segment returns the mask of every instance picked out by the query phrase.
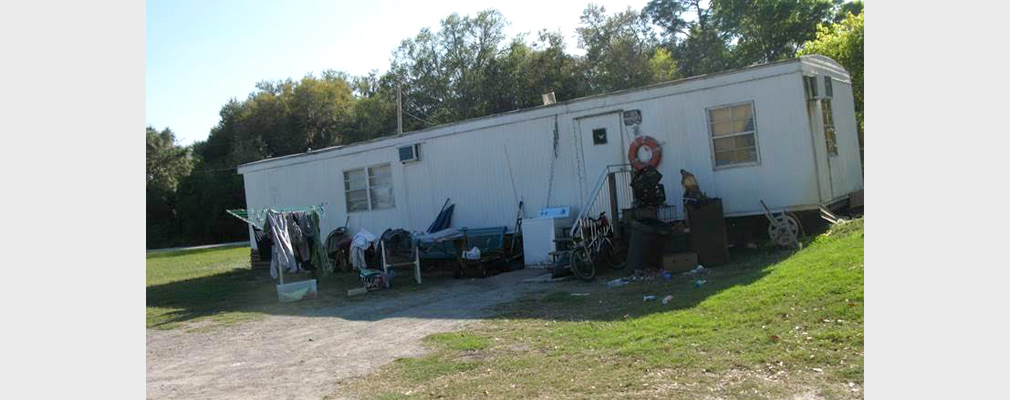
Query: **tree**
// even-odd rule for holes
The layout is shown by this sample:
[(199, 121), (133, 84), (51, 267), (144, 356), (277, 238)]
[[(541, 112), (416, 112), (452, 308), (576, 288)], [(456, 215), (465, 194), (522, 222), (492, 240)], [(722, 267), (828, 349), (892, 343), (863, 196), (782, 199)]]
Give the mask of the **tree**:
[(832, 0), (711, 0), (714, 21), (724, 30), (731, 35), (731, 40), (736, 42), (733, 52), (737, 65), (771, 62), (794, 57), (798, 49), (804, 42), (814, 39), (817, 31), (817, 26), (833, 17), (834, 4)]
[(192, 171), (192, 161), (189, 148), (176, 144), (174, 134), (168, 127), (159, 132), (151, 126), (146, 128), (146, 219), (147, 225), (146, 240), (148, 248), (167, 245), (178, 236), (179, 219), (176, 212), (177, 190), (179, 183)]
[(646, 16), (629, 8), (613, 15), (607, 15), (604, 7), (590, 4), (584, 11), (580, 19), (581, 23), (577, 29), (580, 46), (586, 50), (585, 62), (588, 68), (588, 80), (592, 93), (599, 93), (624, 89), (648, 84), (655, 81), (650, 66), (650, 60), (657, 47), (657, 42)]
[(851, 14), (839, 23), (819, 26), (815, 39), (804, 44), (800, 54), (818, 54), (828, 56), (841, 64), (851, 75), (856, 114), (859, 124), (860, 140), (862, 144), (863, 118), (863, 82), (864, 50), (863, 46), (864, 30), (864, 13), (856, 15)]
[(508, 77), (500, 58), (506, 52), (504, 29), (508, 22), (498, 10), (490, 9), (479, 12), (475, 17), (464, 16), (454, 13), (443, 19), (439, 31), (435, 32), (427, 28), (422, 29), (414, 38), (404, 40), (394, 52), (391, 70), (398, 85), (402, 85), (406, 99), (404, 107), (411, 121), (410, 128), (418, 128), (476, 117), (512, 109), (513, 101), (495, 101), (495, 97), (508, 92), (501, 78)]
[(859, 15), (862, 13), (864, 6), (863, 1), (840, 2), (843, 0), (835, 0), (836, 8), (832, 22), (834, 23), (838, 23), (844, 20), (850, 15)]
[(677, 62), (679, 72), (684, 76), (693, 76), (717, 72), (735, 67), (728, 46), (729, 35), (712, 21), (712, 8), (709, 2), (703, 3), (699, 0), (652, 0), (642, 11), (654, 24), (661, 28), (663, 44)]
[(189, 148), (177, 145), (175, 141), (174, 133), (167, 127), (159, 133), (155, 128), (148, 126), (146, 130), (146, 153), (147, 185), (167, 192), (175, 191), (181, 177), (186, 175), (192, 170), (192, 162)]

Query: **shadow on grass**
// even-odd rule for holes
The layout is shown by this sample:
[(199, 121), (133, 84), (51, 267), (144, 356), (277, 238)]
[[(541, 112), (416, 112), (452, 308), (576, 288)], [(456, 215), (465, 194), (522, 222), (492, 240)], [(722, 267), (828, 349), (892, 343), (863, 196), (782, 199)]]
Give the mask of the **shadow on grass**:
[[(582, 321), (614, 321), (635, 318), (658, 312), (667, 312), (692, 308), (710, 297), (732, 288), (748, 285), (761, 279), (769, 273), (769, 268), (795, 254), (797, 250), (768, 247), (752, 249), (736, 247), (730, 250), (730, 263), (709, 268), (702, 274), (675, 273), (669, 281), (658, 276), (650, 280), (634, 281), (625, 286), (610, 289), (603, 284), (609, 280), (628, 275), (630, 271), (610, 271), (598, 276), (594, 283), (570, 282), (562, 284), (539, 296), (527, 296), (518, 301), (497, 306), (498, 318)], [(809, 228), (801, 240), (803, 249), (808, 247), (817, 236), (827, 231), (830, 226), (815, 216), (804, 221), (804, 226)], [(758, 220), (759, 228), (766, 231), (767, 224)], [(668, 295), (672, 298), (666, 305), (661, 302)], [(650, 300), (645, 300), (645, 296), (656, 296)]]
[[(423, 273), (424, 285), (416, 285), (410, 271), (396, 270), (395, 287), (348, 298), (346, 290), (361, 286), (355, 273), (338, 273), (318, 281), (318, 298), (292, 303), (278, 303), (274, 281), (266, 270), (242, 268), (219, 274), (147, 287), (148, 328), (172, 328), (183, 322), (209, 318), (226, 323), (249, 313), (261, 315), (298, 315), (314, 317), (337, 317), (350, 320), (374, 321), (386, 318), (455, 319), (485, 317), (487, 307), (501, 317), (608, 321), (691, 307), (711, 296), (729, 288), (752, 283), (767, 274), (766, 268), (788, 257), (792, 252), (772, 250), (743, 250), (731, 252), (732, 263), (710, 269), (705, 284), (695, 287), (695, 278), (677, 274), (670, 280), (636, 281), (620, 288), (608, 288), (605, 284), (608, 280), (628, 275), (631, 271), (607, 271), (592, 283), (572, 280), (556, 283), (524, 283), (523, 280), (549, 272), (545, 270), (524, 270), (501, 274), (485, 279), (453, 279), (448, 268)], [(660, 300), (667, 294), (677, 294), (672, 304), (662, 305)], [(656, 301), (643, 302), (642, 295), (656, 295)], [(312, 278), (306, 275), (288, 278), (292, 281)], [(584, 296), (573, 296), (569, 293), (590, 293)]]
[[(527, 270), (502, 274), (486, 279), (453, 279), (450, 266), (442, 265), (422, 273), (424, 285), (416, 285), (410, 271), (398, 268), (394, 287), (354, 297), (347, 297), (347, 289), (362, 287), (356, 274), (347, 272), (334, 274), (318, 281), (318, 297), (294, 303), (279, 304), (274, 281), (266, 269), (237, 268), (225, 273), (147, 286), (148, 328), (171, 328), (180, 323), (209, 317), (224, 323), (251, 315), (295, 315), (344, 318), (350, 320), (373, 321), (391, 317), (449, 319), (483, 317), (488, 313), (479, 311), (490, 308), (502, 318), (535, 318), (553, 320), (589, 320), (610, 321), (693, 307), (708, 298), (728, 289), (757, 281), (768, 273), (767, 268), (791, 256), (793, 251), (737, 248), (730, 251), (730, 263), (712, 268), (703, 276), (676, 274), (670, 281), (657, 277), (650, 281), (635, 281), (623, 287), (609, 288), (604, 284), (611, 279), (629, 275), (631, 271), (604, 271), (593, 283), (574, 280), (555, 283), (522, 283), (526, 279), (549, 271), (543, 270)], [(219, 249), (200, 249), (148, 255), (149, 259), (209, 253)], [(817, 226), (807, 233), (807, 242), (826, 229), (825, 225)], [(312, 278), (306, 275), (288, 277), (288, 282)], [(667, 295), (673, 295), (672, 302), (665, 305), (660, 301)], [(657, 296), (655, 300), (643, 301), (645, 295)]]

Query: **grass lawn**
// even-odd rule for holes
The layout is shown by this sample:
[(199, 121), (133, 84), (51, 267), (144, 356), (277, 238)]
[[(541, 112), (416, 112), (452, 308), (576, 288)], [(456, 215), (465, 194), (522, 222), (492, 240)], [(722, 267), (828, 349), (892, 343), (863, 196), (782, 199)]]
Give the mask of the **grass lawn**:
[[(706, 283), (697, 288), (691, 278), (678, 275), (672, 280), (639, 281), (620, 288), (606, 288), (601, 280), (591, 283), (569, 282), (502, 308), (502, 316), (460, 332), (432, 335), (425, 340), (432, 352), (419, 358), (403, 358), (364, 378), (345, 382), (339, 390), (370, 398), (662, 398), (695, 399), (734, 398), (814, 398), (837, 399), (863, 398), (863, 220), (858, 220), (812, 239), (800, 252), (762, 251), (734, 255), (738, 262), (710, 270)], [(672, 294), (672, 302), (664, 306), (658, 299)], [(642, 301), (645, 294), (657, 295), (657, 301)]]
[[(250, 266), (249, 247), (235, 247), (147, 254), (147, 289), (146, 293), (147, 313), (146, 327), (156, 329), (170, 329), (207, 330), (240, 322), (260, 319), (269, 314), (293, 315), (314, 309), (353, 303), (378, 296), (389, 296), (420, 290), (416, 284), (398, 284), (391, 289), (372, 293), (368, 296), (346, 297), (347, 289), (361, 286), (356, 274), (338, 273), (318, 281), (319, 298), (284, 304), (278, 302), (274, 280), (265, 269), (252, 270)], [(286, 281), (310, 279), (309, 274), (295, 277), (286, 275)], [(410, 277), (398, 277), (398, 282), (408, 282)]]

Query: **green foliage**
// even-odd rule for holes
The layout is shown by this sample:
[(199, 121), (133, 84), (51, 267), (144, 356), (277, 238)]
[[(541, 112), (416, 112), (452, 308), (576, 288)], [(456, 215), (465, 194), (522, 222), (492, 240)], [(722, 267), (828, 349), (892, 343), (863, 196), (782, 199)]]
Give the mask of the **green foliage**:
[(174, 191), (181, 177), (186, 175), (192, 170), (192, 162), (189, 149), (185, 147), (176, 145), (174, 134), (170, 129), (166, 128), (160, 132), (149, 126), (146, 130), (146, 153), (147, 185), (164, 191)]
[(852, 79), (853, 93), (855, 108), (861, 133), (863, 129), (863, 103), (864, 97), (863, 84), (864, 58), (864, 13), (850, 14), (838, 23), (832, 24), (826, 24), (819, 27), (815, 39), (804, 44), (800, 54), (806, 55), (817, 54), (828, 56), (841, 64), (849, 73)]
[(159, 132), (154, 127), (146, 127), (146, 235), (148, 247), (166, 245), (178, 236), (180, 221), (176, 212), (177, 190), (180, 182), (191, 172), (193, 165), (190, 149), (176, 144), (173, 132), (168, 127)]
[(745, 64), (760, 62), (770, 62), (794, 57), (799, 47), (805, 42), (814, 38), (817, 26), (833, 16), (834, 5), (832, 0), (765, 0), (761, 1), (741, 0), (712, 0), (713, 16), (719, 26), (731, 35), (731, 39), (736, 41), (735, 50), (736, 56)]
[(591, 92), (598, 93), (625, 89), (644, 85), (654, 82), (650, 61), (656, 45), (656, 40), (645, 16), (629, 7), (627, 10), (608, 16), (604, 7), (591, 4), (583, 11), (577, 30), (580, 46), (586, 49), (585, 61), (588, 73), (586, 77)]

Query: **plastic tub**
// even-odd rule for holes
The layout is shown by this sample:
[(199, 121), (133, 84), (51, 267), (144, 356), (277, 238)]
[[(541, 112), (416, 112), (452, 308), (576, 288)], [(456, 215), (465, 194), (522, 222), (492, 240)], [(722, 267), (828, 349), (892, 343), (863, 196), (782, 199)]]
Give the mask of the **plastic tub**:
[(293, 282), (277, 285), (278, 298), (280, 302), (292, 302), (301, 300), (306, 297), (310, 297), (315, 298), (317, 294), (317, 282), (314, 278), (309, 280)]

